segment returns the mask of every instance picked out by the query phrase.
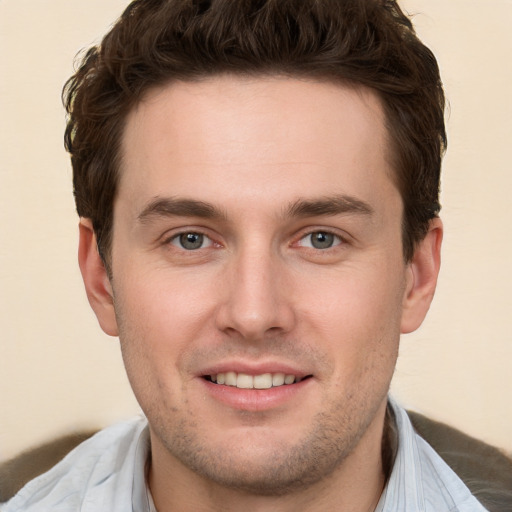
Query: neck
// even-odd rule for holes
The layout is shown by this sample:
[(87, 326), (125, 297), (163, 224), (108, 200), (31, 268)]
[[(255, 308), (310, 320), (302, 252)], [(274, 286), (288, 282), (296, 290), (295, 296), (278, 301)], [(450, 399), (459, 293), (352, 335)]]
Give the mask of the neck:
[(339, 510), (354, 512), (374, 512), (390, 472), (394, 457), (392, 419), (386, 412), (385, 402), (351, 454), (344, 459), (328, 477), (299, 491), (277, 496), (257, 495), (224, 487), (202, 477), (181, 464), (152, 436), (152, 459), (148, 476), (148, 482), (158, 512), (170, 512), (174, 511), (187, 512), (233, 512), (241, 510), (283, 512), (318, 512), (328, 510)]

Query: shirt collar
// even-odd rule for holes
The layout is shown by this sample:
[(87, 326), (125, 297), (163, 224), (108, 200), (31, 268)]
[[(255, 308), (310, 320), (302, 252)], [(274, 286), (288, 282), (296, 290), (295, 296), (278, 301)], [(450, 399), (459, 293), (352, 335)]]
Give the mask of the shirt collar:
[(460, 512), (485, 512), (485, 508), (480, 504), (461, 480), (424, 439), (417, 435), (405, 410), (398, 406), (390, 397), (389, 402), (395, 417), (398, 436), (398, 447), (392, 472), (377, 507), (375, 512), (395, 512), (399, 511), (416, 512), (447, 512), (456, 510)]
[(144, 512), (156, 512), (147, 481), (147, 473), (148, 463), (150, 459), (150, 439), (148, 426), (142, 430), (137, 441), (135, 452), (132, 495), (133, 510)]

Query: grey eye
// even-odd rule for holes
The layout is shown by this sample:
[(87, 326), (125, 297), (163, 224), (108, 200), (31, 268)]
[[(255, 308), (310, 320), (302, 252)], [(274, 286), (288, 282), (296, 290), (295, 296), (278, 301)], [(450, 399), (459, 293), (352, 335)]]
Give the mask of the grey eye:
[(335, 236), (333, 234), (324, 232), (315, 232), (310, 235), (311, 243), (312, 247), (319, 249), (325, 249), (329, 248), (333, 246), (335, 240)]
[(199, 233), (195, 233), (191, 232), (192, 233), (184, 233), (178, 236), (177, 238), (181, 247), (187, 250), (194, 250), (198, 249), (202, 247), (204, 243), (204, 235)]
[(316, 231), (308, 234), (302, 238), (300, 245), (307, 247), (316, 249), (320, 250), (324, 249), (328, 249), (334, 246), (338, 245), (342, 242), (339, 236), (333, 234), (328, 232), (320, 231)]

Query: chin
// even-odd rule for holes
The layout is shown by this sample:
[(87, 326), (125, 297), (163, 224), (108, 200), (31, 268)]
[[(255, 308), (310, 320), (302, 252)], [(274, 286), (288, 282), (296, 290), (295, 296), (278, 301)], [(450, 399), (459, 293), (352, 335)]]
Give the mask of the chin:
[(302, 491), (334, 474), (356, 447), (361, 436), (361, 429), (356, 432), (342, 431), (327, 423), (319, 421), (316, 428), (292, 441), (290, 437), (276, 436), (272, 437), (271, 433), (260, 430), (258, 434), (244, 429), (245, 434), (230, 436), (221, 443), (210, 438), (207, 442), (199, 436), (174, 436), (172, 442), (164, 443), (171, 456), (194, 473), (212, 484), (252, 495), (269, 496), (281, 496), (298, 491)]

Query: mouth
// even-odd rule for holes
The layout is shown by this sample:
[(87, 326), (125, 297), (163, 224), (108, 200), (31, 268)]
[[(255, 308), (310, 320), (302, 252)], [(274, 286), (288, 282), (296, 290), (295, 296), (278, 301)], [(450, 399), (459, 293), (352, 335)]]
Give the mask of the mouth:
[(217, 385), (235, 387), (241, 389), (248, 389), (263, 390), (278, 387), (287, 386), (301, 382), (312, 377), (312, 375), (307, 375), (302, 377), (291, 374), (279, 373), (267, 373), (256, 375), (252, 375), (244, 373), (239, 373), (232, 371), (203, 376), (204, 379)]

